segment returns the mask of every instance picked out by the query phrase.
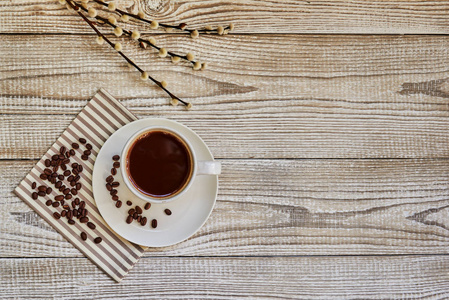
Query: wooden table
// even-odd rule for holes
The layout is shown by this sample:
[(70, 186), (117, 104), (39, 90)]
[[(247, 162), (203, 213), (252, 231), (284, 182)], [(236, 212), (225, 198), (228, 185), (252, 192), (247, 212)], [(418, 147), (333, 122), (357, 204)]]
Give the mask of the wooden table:
[[(204, 35), (195, 40), (180, 34), (155, 33), (160, 44), (179, 52), (191, 51), (210, 65), (208, 70), (196, 73), (182, 64), (175, 66), (150, 51), (139, 49), (123, 37), (125, 51), (154, 76), (167, 81), (172, 91), (194, 104), (192, 111), (171, 107), (165, 94), (154, 86), (140, 81), (115, 52), (94, 42), (95, 35), (79, 17), (52, 0), (1, 0), (0, 5), (0, 206), (0, 298), (157, 298), (332, 298), (449, 298), (449, 38), (449, 1), (325, 1), (225, 1), (159, 0), (135, 2), (150, 16), (167, 23), (187, 22), (191, 27), (236, 23), (236, 32), (226, 36)], [(100, 87), (104, 87), (140, 118), (155, 116), (179, 121), (199, 133), (223, 165), (218, 201), (210, 219), (200, 231), (187, 241), (168, 248), (149, 250), (124, 281), (117, 285), (12, 193), (13, 189), (75, 116)], [(130, 7), (133, 0), (118, 1), (119, 7)]]

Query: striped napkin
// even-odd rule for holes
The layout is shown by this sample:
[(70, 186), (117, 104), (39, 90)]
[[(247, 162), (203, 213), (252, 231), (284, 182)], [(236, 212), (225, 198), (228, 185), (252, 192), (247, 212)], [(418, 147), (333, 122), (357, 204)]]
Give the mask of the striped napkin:
[[(92, 174), (95, 158), (104, 142), (118, 129), (128, 123), (138, 119), (133, 115), (106, 91), (101, 89), (83, 109), (47, 152), (18, 186), (14, 192), (54, 228), (101, 269), (119, 283), (140, 258), (146, 248), (132, 243), (122, 238), (112, 231), (100, 215), (93, 199), (92, 186)], [(75, 162), (83, 165), (84, 171), (80, 174), (82, 187), (77, 196), (80, 200), (85, 201), (90, 221), (97, 226), (93, 231), (85, 223), (81, 223), (75, 218), (76, 223), (72, 225), (68, 224), (66, 218), (56, 219), (53, 215), (55, 211), (61, 213), (62, 207), (47, 206), (45, 202), (49, 199), (53, 200), (56, 195), (61, 194), (49, 181), (40, 179), (40, 175), (45, 169), (45, 159), (51, 159), (54, 154), (59, 154), (60, 147), (64, 146), (68, 149), (72, 148), (71, 144), (80, 138), (84, 138), (93, 146), (92, 153), (87, 161), (81, 160), (78, 152), (75, 157), (71, 157), (70, 165)], [(44, 185), (52, 187), (53, 191), (49, 195), (33, 200), (31, 195), (34, 191), (31, 186), (33, 182), (37, 182), (37, 187)], [(84, 231), (87, 235), (87, 240), (83, 241), (79, 235)], [(102, 242), (97, 244), (93, 241), (97, 237), (102, 237)], [(70, 205), (71, 200), (65, 202)]]

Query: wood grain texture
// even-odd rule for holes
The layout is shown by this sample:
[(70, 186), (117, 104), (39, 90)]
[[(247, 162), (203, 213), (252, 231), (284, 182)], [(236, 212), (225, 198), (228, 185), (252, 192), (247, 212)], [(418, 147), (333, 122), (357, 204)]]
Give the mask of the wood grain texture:
[[(193, 0), (176, 1), (172, 0), (153, 0), (149, 1), (127, 0), (118, 1), (120, 8), (142, 8), (150, 18), (155, 18), (161, 22), (176, 24), (186, 22), (192, 28), (200, 28), (208, 24), (216, 26), (233, 22), (237, 24), (236, 32), (241, 33), (351, 33), (374, 34), (378, 33), (401, 34), (421, 33), (430, 34), (448, 34), (449, 18), (447, 14), (449, 4), (445, 1), (416, 1), (406, 0), (384, 1), (380, 0), (372, 1), (338, 1), (334, 0), (288, 1), (279, 0), (269, 1), (254, 1), (242, 0), (226, 2), (214, 0), (197, 1)], [(0, 33), (91, 33), (90, 29), (74, 13), (70, 12), (53, 0), (16, 0), (14, 1), (1, 1), (0, 6)]]
[[(449, 61), (447, 40), (431, 36), (394, 37), (390, 36), (285, 36), (208, 37), (208, 41), (191, 41), (180, 47), (186, 51), (192, 46), (200, 59), (210, 62), (210, 71), (194, 72), (184, 66), (174, 66), (163, 59), (147, 60), (153, 54), (130, 47), (131, 51), (146, 68), (154, 69), (155, 77), (168, 80), (171, 90), (195, 105), (191, 113), (168, 105), (166, 96), (155, 87), (139, 81), (136, 74), (128, 70), (114, 52), (80, 36), (24, 37), (5, 37), (0, 49), (0, 92), (0, 111), (6, 115), (0, 116), (1, 127), (9, 129), (0, 132), (0, 140), (5, 146), (0, 151), (1, 158), (38, 158), (74, 116), (51, 116), (50, 114), (76, 114), (99, 87), (104, 87), (140, 117), (166, 117), (182, 122), (197, 131), (212, 148), (214, 154), (220, 158), (422, 158), (449, 156), (449, 112), (448, 105), (449, 89), (447, 67)], [(174, 46), (179, 38), (163, 36), (160, 40), (165, 44)], [(281, 61), (269, 59), (279, 54), (279, 49), (288, 49)], [(217, 50), (209, 54), (200, 45), (212, 45)], [(77, 44), (81, 44), (91, 52), (73, 48)], [(35, 131), (29, 133), (28, 122), (35, 124)]]
[[(221, 177), (218, 201), (211, 217), (200, 231), (188, 240), (172, 247), (150, 249), (145, 256), (195, 256), (314, 255), (421, 254), (448, 254), (449, 244), (449, 160), (377, 160), (223, 160), (223, 173)], [(3, 180), (0, 192), (0, 257), (63, 257), (82, 256), (77, 251), (18, 198), (11, 191), (36, 161), (2, 161), (0, 165), (0, 176)]]
[(4, 287), (0, 292), (0, 297), (9, 298), (28, 298), (44, 295), (49, 298), (93, 299), (231, 299), (247, 297), (261, 299), (442, 299), (448, 299), (449, 278), (447, 271), (449, 267), (449, 256), (364, 257), (347, 257), (302, 257), (236, 258), (143, 258), (121, 284), (114, 283), (85, 258), (20, 259), (0, 259), (0, 271)]

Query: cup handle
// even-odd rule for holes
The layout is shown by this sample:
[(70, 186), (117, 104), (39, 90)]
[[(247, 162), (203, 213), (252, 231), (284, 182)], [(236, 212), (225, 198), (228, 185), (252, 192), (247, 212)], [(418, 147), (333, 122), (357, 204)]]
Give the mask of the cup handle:
[(221, 163), (217, 161), (198, 161), (197, 163), (198, 167), (197, 171), (197, 175), (217, 175), (221, 174)]

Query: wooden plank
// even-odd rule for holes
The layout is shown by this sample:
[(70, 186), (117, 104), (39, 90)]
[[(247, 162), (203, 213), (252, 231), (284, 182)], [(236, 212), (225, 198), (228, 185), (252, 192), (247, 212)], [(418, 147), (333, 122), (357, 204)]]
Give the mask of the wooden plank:
[[(197, 131), (212, 148), (215, 155), (222, 158), (396, 158), (449, 157), (449, 143), (448, 74), (445, 66), (449, 65), (448, 39), (430, 36), (395, 37), (347, 36), (289, 36), (241, 37), (237, 39), (209, 37), (208, 41), (214, 50), (210, 52), (197, 48), (200, 58), (210, 62), (210, 71), (198, 72), (158, 59), (151, 66), (146, 53), (133, 48), (139, 61), (146, 61), (143, 66), (156, 69), (156, 77), (167, 80), (173, 91), (194, 104), (194, 111), (189, 112), (167, 105), (167, 97), (155, 87), (136, 79), (137, 75), (126, 69), (115, 53), (76, 36), (64, 37), (4, 37), (0, 47), (0, 85), (0, 108), (2, 113), (31, 115), (2, 115), (0, 120), (3, 130), (0, 134), (0, 140), (5, 146), (0, 151), (1, 158), (38, 158), (74, 116), (50, 116), (46, 114), (77, 113), (99, 87), (104, 87), (141, 117), (153, 116), (170, 118), (182, 122)], [(271, 60), (279, 54), (279, 49), (289, 49), (282, 61)], [(92, 47), (90, 55), (72, 46), (78, 44)], [(164, 37), (167, 44), (174, 45), (178, 38)], [(35, 131), (30, 134), (28, 124), (31, 120), (35, 126)], [(31, 135), (28, 139), (21, 138), (24, 132)]]
[(448, 256), (427, 256), (369, 257), (285, 257), (231, 258), (143, 258), (120, 284), (116, 284), (85, 258), (12, 259), (0, 259), (0, 271), (3, 288), (0, 292), (1, 298), (34, 298), (41, 295), (51, 298), (92, 299), (118, 298), (123, 299), (231, 299), (247, 297), (261, 299), (393, 299), (405, 298), (410, 299), (444, 299), (449, 297), (449, 279), (447, 275), (449, 260)]
[[(149, 18), (155, 18), (162, 23), (177, 24), (184, 21), (192, 28), (200, 28), (207, 24), (215, 26), (233, 22), (237, 24), (237, 33), (353, 33), (372, 34), (379, 33), (402, 34), (418, 33), (435, 34), (447, 34), (449, 21), (447, 14), (449, 7), (448, 1), (415, 1), (407, 0), (385, 1), (381, 0), (369, 1), (345, 1), (325, 0), (303, 1), (284, 1), (280, 0), (266, 1), (254, 1), (242, 0), (227, 2), (220, 2), (213, 0), (201, 1), (187, 0), (177, 1), (161, 0), (155, 1), (119, 0), (118, 5), (122, 8), (143, 8)], [(74, 13), (70, 12), (53, 0), (19, 0), (14, 1), (1, 1), (0, 6), (0, 33), (86, 33), (91, 31)]]
[[(220, 187), (218, 201), (211, 217), (200, 231), (188, 240), (172, 247), (148, 250), (147, 256), (180, 256), (329, 255), (408, 254), (448, 254), (449, 244), (449, 160), (377, 160), (223, 160), (223, 174), (220, 178)], [(1, 161), (0, 166), (0, 257), (49, 257), (81, 256), (81, 254), (52, 229), (11, 192), (36, 161)]]

